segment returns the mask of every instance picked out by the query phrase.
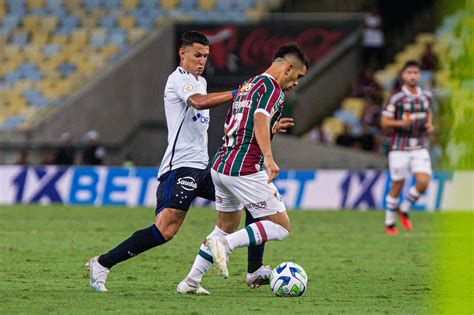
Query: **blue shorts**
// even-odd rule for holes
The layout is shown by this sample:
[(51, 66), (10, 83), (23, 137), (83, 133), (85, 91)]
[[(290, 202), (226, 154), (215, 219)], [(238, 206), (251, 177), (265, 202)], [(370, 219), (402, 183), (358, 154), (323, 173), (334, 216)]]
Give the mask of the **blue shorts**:
[(155, 212), (155, 216), (165, 208), (170, 208), (188, 211), (189, 208), (193, 200), (197, 197), (201, 197), (215, 202), (215, 189), (212, 180), (209, 167), (203, 170), (189, 167), (182, 167), (177, 169), (169, 171), (161, 176), (159, 179), (160, 182), (156, 192), (157, 200), (157, 206)]

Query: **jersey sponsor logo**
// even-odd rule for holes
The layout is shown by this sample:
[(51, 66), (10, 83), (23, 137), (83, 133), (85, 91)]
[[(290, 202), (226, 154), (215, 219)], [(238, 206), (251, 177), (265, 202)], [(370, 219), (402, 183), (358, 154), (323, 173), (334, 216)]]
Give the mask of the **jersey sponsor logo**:
[(413, 113), (409, 112), (405, 112), (403, 116), (403, 120), (404, 119), (412, 120), (425, 119), (427, 116), (426, 112), (417, 112)]
[(239, 101), (234, 103), (234, 108), (237, 110), (241, 108), (251, 108), (251, 103), (252, 105), (251, 101), (245, 100), (243, 101)]
[(188, 191), (192, 191), (196, 189), (197, 189), (197, 184), (194, 178), (193, 178), (189, 176), (185, 176), (187, 177), (180, 178), (177, 180), (177, 184), (181, 186), (184, 189)]
[(259, 202), (253, 203), (249, 203), (245, 205), (245, 208), (249, 210), (252, 209), (262, 209), (267, 208), (267, 204), (266, 201), (261, 201)]
[(210, 117), (205, 116), (200, 113), (198, 113), (192, 117), (192, 119), (194, 122), (198, 121), (205, 124), (209, 124), (210, 118)]
[(193, 89), (193, 85), (191, 84), (187, 84), (183, 86), (183, 91), (184, 93), (188, 93), (192, 91)]

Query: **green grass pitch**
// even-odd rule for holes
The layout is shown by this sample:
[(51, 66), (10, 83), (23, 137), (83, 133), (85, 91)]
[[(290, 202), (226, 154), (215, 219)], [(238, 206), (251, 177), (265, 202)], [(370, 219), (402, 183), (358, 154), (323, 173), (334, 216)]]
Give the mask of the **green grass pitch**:
[(243, 314), (247, 313), (298, 314), (381, 314), (417, 314), (430, 313), (430, 303), (434, 283), (432, 259), (433, 245), (439, 235), (434, 228), (437, 214), (414, 214), (415, 233), (402, 232), (398, 237), (386, 236), (383, 232), (383, 212), (309, 212), (291, 211), (292, 232), (288, 238), (280, 242), (271, 242), (266, 245), (264, 262), (273, 266), (285, 261), (293, 261), (303, 266), (309, 277), (307, 292), (300, 298), (274, 298), (268, 286), (255, 290), (248, 289), (244, 281), (246, 272), (246, 249), (238, 249), (233, 252), (229, 266), (230, 275), (228, 279), (219, 279), (213, 269), (204, 277), (203, 285), (213, 296), (183, 296), (176, 293), (176, 286), (189, 270), (202, 240), (213, 227), (215, 220), (214, 210), (206, 208), (192, 209), (178, 235), (170, 242), (114, 267), (109, 275), (107, 285), (109, 292), (102, 294), (93, 292), (90, 288), (83, 267), (88, 258), (103, 253), (125, 239), (136, 230), (151, 225), (153, 218), (153, 210), (143, 209), (46, 206), (2, 206), (0, 210), (0, 301), (0, 314), (26, 313), (89, 314), (115, 313), (134, 314), (173, 314), (177, 313), (198, 314)]

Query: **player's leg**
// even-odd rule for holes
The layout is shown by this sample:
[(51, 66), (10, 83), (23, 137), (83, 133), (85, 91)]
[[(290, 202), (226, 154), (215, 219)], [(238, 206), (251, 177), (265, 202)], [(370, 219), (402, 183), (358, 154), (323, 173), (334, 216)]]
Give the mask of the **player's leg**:
[(416, 181), (415, 185), (409, 188), (403, 202), (400, 205), (400, 217), (403, 227), (407, 230), (412, 230), (413, 226), (411, 221), (409, 217), (409, 211), (419, 198), (421, 195), (427, 188), (429, 184), (431, 176), (431, 164), (428, 151), (423, 149), (424, 150), (418, 150), (411, 152), (411, 168), (415, 176)]
[(388, 234), (395, 235), (399, 233), (395, 226), (396, 216), (398, 209), (399, 197), (403, 187), (405, 178), (407, 174), (408, 170), (409, 161), (409, 157), (407, 152), (399, 151), (393, 151), (389, 153), (389, 167), (391, 182), (391, 186), (390, 190), (385, 199), (386, 204), (385, 215), (385, 232)]
[[(249, 287), (253, 288), (257, 288), (265, 284), (269, 284), (269, 278), (272, 270), (270, 266), (263, 265), (264, 243), (263, 244), (248, 247), (248, 265), (247, 269), (246, 282)], [(254, 219), (249, 211), (245, 208), (245, 226), (247, 226), (260, 220), (261, 219)]]
[[(290, 222), (283, 202), (276, 188), (273, 183), (267, 183), (267, 178), (265, 172), (239, 177), (232, 177), (215, 172), (213, 176), (219, 177), (224, 186), (230, 191), (232, 195), (242, 202), (254, 218), (261, 219), (249, 225), (242, 229), (223, 237), (209, 237), (206, 244), (213, 256), (216, 268), (221, 276), (227, 277), (227, 257), (233, 249), (240, 247), (245, 247), (259, 245), (271, 240), (282, 240), (289, 234)], [(216, 206), (220, 205), (216, 202)]]
[(93, 289), (100, 292), (106, 292), (105, 284), (107, 275), (112, 267), (121, 262), (136, 256), (150, 249), (163, 244), (170, 240), (176, 233), (184, 220), (186, 212), (178, 209), (165, 208), (157, 215), (155, 223), (148, 227), (135, 232), (127, 239), (106, 253), (97, 257), (90, 259), (87, 264), (91, 278), (90, 283)]
[(201, 287), (202, 276), (210, 269), (213, 264), (213, 258), (206, 245), (207, 238), (214, 236), (224, 236), (236, 230), (239, 224), (241, 217), (241, 211), (235, 209), (241, 209), (243, 206), (238, 200), (232, 197), (224, 187), (217, 187), (217, 193), (209, 173), (209, 183), (203, 186), (205, 189), (200, 192), (199, 196), (209, 199), (216, 199), (217, 194), (217, 201), (216, 203), (221, 211), (217, 211), (217, 223), (213, 230), (206, 238), (201, 245), (191, 269), (186, 278), (181, 281), (177, 288), (177, 292), (185, 294), (208, 294), (210, 293)]
[(86, 265), (90, 272), (90, 286), (97, 291), (108, 291), (105, 287), (106, 276), (112, 267), (121, 262), (136, 256), (150, 249), (161, 245), (172, 239), (179, 229), (183, 222), (192, 199), (194, 199), (196, 192), (181, 189), (181, 187), (176, 184), (176, 180), (183, 170), (179, 169), (167, 173), (162, 177), (157, 190), (157, 203), (155, 223), (148, 227), (137, 231), (121, 243), (106, 253), (94, 258), (90, 259)]

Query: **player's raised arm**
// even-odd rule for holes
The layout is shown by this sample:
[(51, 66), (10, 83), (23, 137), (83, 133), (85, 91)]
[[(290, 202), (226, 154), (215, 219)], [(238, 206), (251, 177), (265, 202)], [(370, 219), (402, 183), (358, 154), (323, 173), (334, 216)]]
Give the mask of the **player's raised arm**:
[(187, 104), (199, 110), (208, 109), (212, 108), (217, 107), (233, 99), (233, 91), (227, 91), (223, 92), (211, 93), (206, 95), (200, 94), (194, 94), (187, 98)]
[(279, 168), (273, 159), (271, 147), (271, 141), (269, 123), (269, 117), (261, 112), (256, 112), (254, 116), (254, 120), (255, 136), (260, 149), (264, 157), (264, 165), (267, 171), (268, 175), (268, 181), (269, 183), (276, 179), (279, 173)]

